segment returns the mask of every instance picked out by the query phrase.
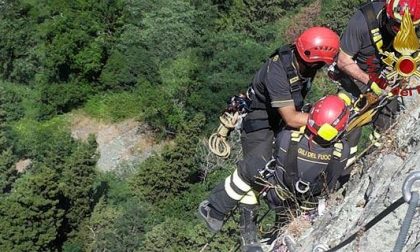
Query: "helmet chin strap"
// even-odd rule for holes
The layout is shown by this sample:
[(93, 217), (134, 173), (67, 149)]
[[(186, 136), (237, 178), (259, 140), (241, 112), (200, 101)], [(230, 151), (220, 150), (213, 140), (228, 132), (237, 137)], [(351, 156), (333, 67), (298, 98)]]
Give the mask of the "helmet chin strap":
[(385, 24), (385, 29), (387, 33), (394, 37), (396, 36), (397, 32), (392, 29), (392, 22), (393, 22), (395, 21), (390, 21)]
[(307, 65), (303, 59), (301, 57), (297, 56), (296, 59), (297, 63), (297, 67), (299, 74), (303, 77), (309, 77), (314, 75), (323, 65), (316, 66), (312, 67)]
[(305, 66), (303, 70), (303, 71), (300, 72), (303, 77), (309, 77), (314, 75), (322, 66), (320, 67), (309, 67)]
[(388, 33), (389, 36), (395, 37), (397, 33), (392, 28), (393, 25), (399, 24), (399, 23), (392, 19), (388, 17), (385, 11), (382, 11), (380, 24), (380, 29)]
[(310, 134), (308, 142), (308, 146), (309, 150), (311, 150), (313, 145), (313, 141), (314, 135), (312, 134)]

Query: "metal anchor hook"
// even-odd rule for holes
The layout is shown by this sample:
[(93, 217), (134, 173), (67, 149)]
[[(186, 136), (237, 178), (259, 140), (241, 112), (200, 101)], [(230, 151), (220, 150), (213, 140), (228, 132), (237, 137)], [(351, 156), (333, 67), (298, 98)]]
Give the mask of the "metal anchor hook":
[(328, 250), (329, 248), (328, 246), (323, 244), (318, 244), (320, 245), (315, 246), (312, 251), (313, 252), (324, 252)]
[(303, 194), (309, 191), (310, 187), (310, 183), (309, 182), (305, 182), (300, 179), (295, 183), (295, 187), (296, 191), (302, 194)]
[[(414, 182), (419, 181), (420, 181), (420, 171), (415, 171), (417, 172), (413, 172), (408, 175), (403, 184), (402, 190), (404, 199), (407, 203), (409, 203), (412, 197), (412, 189)], [(420, 199), (417, 203), (417, 207), (420, 207)]]

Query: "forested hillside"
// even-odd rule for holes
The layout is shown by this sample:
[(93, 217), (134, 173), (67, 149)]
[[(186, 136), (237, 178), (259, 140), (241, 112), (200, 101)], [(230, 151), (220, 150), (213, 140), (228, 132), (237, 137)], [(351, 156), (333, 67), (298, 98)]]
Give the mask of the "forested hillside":
[[(326, 25), (340, 32), (354, 8), (364, 2), (360, 0), (224, 0), (48, 0), (5, 0), (0, 2), (0, 251), (198, 251), (211, 235), (195, 215), (198, 204), (214, 186), (234, 168), (234, 160), (222, 161), (208, 155), (202, 140), (218, 125), (217, 118), (225, 106), (227, 98), (246, 89), (254, 73), (267, 56), (279, 46), (292, 41), (305, 28), (315, 25)], [(111, 172), (99, 172), (95, 166), (98, 158), (94, 136), (84, 143), (71, 138), (67, 113), (81, 111), (91, 117), (110, 122), (133, 118), (148, 124), (153, 128), (157, 139), (171, 139), (170, 143), (162, 152), (147, 159), (131, 173)], [(211, 251), (228, 251), (237, 242), (236, 223), (230, 222), (211, 244)], [(311, 96), (317, 97), (334, 88), (321, 73)], [(24, 160), (28, 165), (18, 171), (15, 164)]]

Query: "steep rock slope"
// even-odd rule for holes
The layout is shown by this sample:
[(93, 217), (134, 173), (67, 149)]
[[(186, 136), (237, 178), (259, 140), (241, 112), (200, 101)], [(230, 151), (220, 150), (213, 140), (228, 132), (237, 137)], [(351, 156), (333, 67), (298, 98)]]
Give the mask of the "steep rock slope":
[[(333, 247), (355, 232), (396, 200), (402, 196), (402, 183), (409, 173), (420, 170), (420, 96), (405, 99), (407, 110), (400, 118), (396, 129), (387, 135), (384, 148), (375, 151), (364, 158), (360, 167), (345, 186), (341, 193), (345, 195), (344, 199), (330, 206), (325, 214), (318, 218), (313, 225), (298, 238), (296, 247), (297, 251), (313, 251), (314, 245), (323, 244)], [(373, 252), (392, 251), (409, 204), (404, 204), (397, 209), (366, 232), (361, 232), (359, 238), (338, 251), (368, 251)], [(420, 207), (418, 207), (408, 234), (408, 240), (403, 251), (420, 251)], [(416, 182), (413, 187), (420, 192), (420, 182)]]

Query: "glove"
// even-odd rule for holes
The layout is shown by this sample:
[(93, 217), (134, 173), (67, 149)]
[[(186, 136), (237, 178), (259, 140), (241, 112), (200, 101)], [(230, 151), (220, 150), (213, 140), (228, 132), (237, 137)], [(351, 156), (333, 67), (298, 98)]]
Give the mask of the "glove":
[(370, 90), (374, 92), (377, 96), (382, 96), (380, 95), (386, 94), (386, 91), (380, 88), (378, 84), (374, 81), (373, 80), (369, 80), (367, 84)]
[(387, 88), (388, 84), (388, 82), (386, 78), (381, 75), (378, 76), (377, 74), (371, 74), (370, 73), (369, 78), (372, 82), (374, 82), (382, 89), (383, 89)]
[(339, 91), (337, 95), (338, 95), (338, 97), (342, 99), (345, 102), (346, 106), (350, 106), (353, 102), (353, 101), (350, 95), (347, 93), (343, 91)]

